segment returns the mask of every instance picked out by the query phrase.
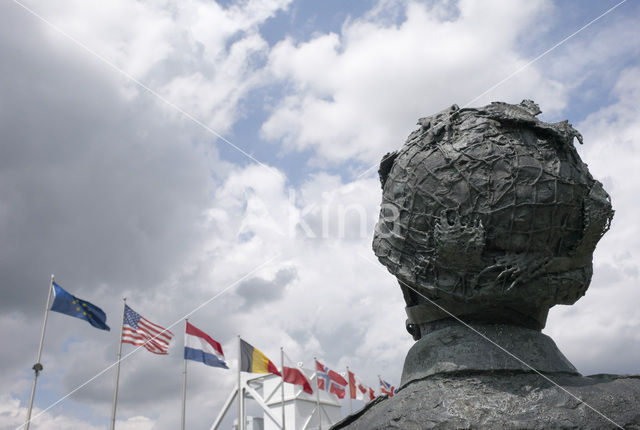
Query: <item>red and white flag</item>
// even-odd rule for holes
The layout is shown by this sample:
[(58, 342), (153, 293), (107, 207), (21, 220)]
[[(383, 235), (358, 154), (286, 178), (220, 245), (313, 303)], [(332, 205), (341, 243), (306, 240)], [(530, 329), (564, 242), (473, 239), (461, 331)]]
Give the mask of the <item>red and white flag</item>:
[[(309, 394), (313, 394), (313, 390), (311, 386), (311, 382), (300, 368), (292, 366), (287, 366), (283, 363), (283, 370), (282, 374), (284, 382), (292, 384), (301, 386), (304, 392)], [(283, 352), (283, 357), (287, 360), (285, 361), (291, 362), (288, 356)]]
[(375, 396), (374, 390), (365, 384), (352, 372), (348, 371), (349, 386), (350, 392), (350, 397), (353, 399), (367, 401), (374, 400)]
[(127, 343), (135, 345), (141, 345), (151, 352), (157, 354), (168, 354), (169, 343), (173, 337), (173, 333), (156, 324), (152, 323), (134, 311), (127, 305), (125, 306), (122, 335), (122, 343)]
[(345, 397), (346, 393), (346, 387), (348, 383), (343, 376), (325, 366), (316, 360), (316, 373), (318, 389), (333, 393), (341, 399)]
[(313, 390), (310, 382), (304, 374), (299, 368), (295, 367), (290, 367), (284, 366), (283, 371), (283, 380), (288, 383), (302, 386), (303, 391), (309, 394), (313, 394)]

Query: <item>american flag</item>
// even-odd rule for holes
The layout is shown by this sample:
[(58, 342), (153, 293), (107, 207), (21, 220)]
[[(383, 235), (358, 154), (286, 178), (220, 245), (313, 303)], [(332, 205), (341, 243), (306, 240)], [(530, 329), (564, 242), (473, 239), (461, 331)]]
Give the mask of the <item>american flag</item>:
[(168, 349), (169, 343), (173, 335), (173, 333), (156, 324), (152, 323), (134, 311), (127, 305), (125, 305), (124, 318), (122, 336), (122, 342), (137, 345), (141, 345), (151, 352), (157, 354), (168, 354)]

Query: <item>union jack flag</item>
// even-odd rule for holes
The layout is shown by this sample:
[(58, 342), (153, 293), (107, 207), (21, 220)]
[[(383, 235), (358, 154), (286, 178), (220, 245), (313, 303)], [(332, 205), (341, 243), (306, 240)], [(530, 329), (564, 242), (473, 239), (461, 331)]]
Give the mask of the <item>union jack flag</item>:
[(389, 396), (389, 397), (393, 397), (397, 392), (397, 388), (396, 390), (394, 386), (385, 381), (379, 376), (380, 386), (381, 393), (384, 395), (385, 394)]
[(325, 366), (316, 360), (316, 371), (317, 385), (319, 390), (329, 391), (337, 396), (341, 399), (345, 397), (346, 393), (346, 386), (348, 383), (341, 375)]

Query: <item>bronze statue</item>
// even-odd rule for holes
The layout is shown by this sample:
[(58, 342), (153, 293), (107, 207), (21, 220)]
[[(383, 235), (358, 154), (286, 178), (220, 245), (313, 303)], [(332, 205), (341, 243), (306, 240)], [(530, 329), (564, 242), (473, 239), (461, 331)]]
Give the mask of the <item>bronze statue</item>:
[(402, 149), (384, 157), (379, 174), (383, 189), (382, 208), (372, 247), (379, 260), (401, 281), (413, 336), (419, 339), (422, 325), (448, 316), (423, 300), (409, 285), (465, 320), (514, 324), (537, 329), (544, 328), (549, 308), (556, 304), (572, 304), (585, 293), (592, 275), (592, 254), (599, 239), (607, 230), (613, 214), (609, 197), (600, 183), (592, 177), (574, 148), (574, 137), (581, 141), (582, 137), (567, 121), (548, 125), (535, 117), (541, 112), (534, 102), (526, 100), (519, 105), (496, 103), (477, 109), (458, 109), (456, 105), (433, 116), (419, 119), (420, 128), (412, 133)]
[(592, 275), (592, 259), (596, 244), (609, 227), (613, 214), (609, 195), (591, 175), (573, 145), (574, 138), (582, 143), (582, 137), (567, 121), (550, 124), (535, 118), (541, 111), (533, 101), (526, 100), (518, 105), (497, 102), (480, 108), (460, 109), (455, 105), (431, 117), (422, 118), (401, 149), (383, 157), (379, 171), (383, 191), (380, 215), (373, 239), (373, 249), (380, 262), (398, 279), (407, 305), (407, 329), (417, 341), (406, 356), (399, 393), (391, 399), (379, 398), (360, 411), (337, 424), (334, 429), (439, 429), (470, 428), (479, 429), (640, 428), (640, 377), (609, 375), (582, 376), (558, 349), (552, 339), (542, 333), (549, 309), (556, 304), (573, 304), (587, 291)]

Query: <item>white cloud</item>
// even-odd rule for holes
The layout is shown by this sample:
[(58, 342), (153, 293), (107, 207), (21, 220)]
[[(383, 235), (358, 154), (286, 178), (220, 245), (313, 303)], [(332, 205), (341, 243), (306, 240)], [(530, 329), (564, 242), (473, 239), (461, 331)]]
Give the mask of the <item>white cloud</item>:
[[(156, 65), (167, 58), (175, 49), (170, 40), (175, 36), (172, 14), (159, 2), (131, 2), (122, 0), (103, 4), (99, 2), (78, 0), (56, 5), (46, 2), (32, 3), (33, 9), (79, 41), (114, 63), (135, 77), (142, 78)], [(62, 46), (69, 43), (67, 39), (57, 39)], [(52, 35), (56, 34), (50, 29)], [(79, 55), (87, 55), (83, 52)]]
[(584, 135), (585, 145), (579, 149), (593, 176), (603, 182), (606, 190), (610, 193), (615, 213), (611, 228), (598, 245), (595, 253), (593, 282), (585, 297), (569, 308), (563, 306), (552, 309), (547, 330), (578, 368), (586, 373), (637, 373), (640, 360), (640, 318), (637, 312), (637, 305), (640, 301), (640, 245), (637, 239), (640, 235), (640, 228), (638, 222), (637, 197), (640, 193), (640, 175), (637, 168), (640, 163), (640, 110), (637, 101), (640, 96), (640, 68), (631, 68), (620, 73), (618, 81), (612, 92), (616, 102), (591, 114), (577, 127)]
[[(578, 98), (581, 102), (592, 101), (601, 89), (600, 85), (608, 87), (615, 83), (622, 68), (627, 67), (631, 58), (636, 58), (640, 52), (640, 47), (636, 42), (638, 35), (638, 30), (636, 26), (637, 14), (633, 13), (635, 5), (631, 3), (627, 3), (587, 29), (578, 35), (572, 38), (550, 55), (543, 59), (540, 66), (546, 69), (548, 74), (563, 82), (572, 92), (571, 96)], [(600, 5), (604, 13), (604, 5)]]
[[(158, 288), (126, 293), (136, 310), (153, 321), (165, 325), (178, 320), (172, 331), (177, 335), (168, 357), (156, 357), (142, 349), (122, 363), (118, 417), (131, 420), (143, 410), (155, 423), (155, 428), (175, 428), (179, 419), (179, 408), (175, 406), (180, 386), (181, 316), (207, 300), (276, 253), (281, 257), (246, 279), (264, 280), (252, 283), (253, 287), (278, 288), (278, 292), (265, 292), (249, 304), (242, 292), (233, 288), (190, 317), (192, 322), (221, 342), (232, 368), (237, 365), (235, 333), (241, 335), (277, 362), (279, 346), (283, 346), (288, 356), (311, 368), (313, 354), (340, 372), (348, 365), (367, 383), (376, 387), (376, 375), (384, 368), (386, 377), (397, 382), (405, 353), (412, 341), (404, 329), (403, 300), (395, 279), (376, 263), (372, 264), (361, 256), (373, 260), (370, 243), (380, 197), (377, 179), (367, 179), (345, 184), (338, 177), (325, 174), (315, 176), (295, 190), (293, 200), (282, 178), (258, 166), (231, 169), (226, 180), (218, 189), (211, 211), (210, 225), (206, 228), (208, 241), (199, 248), (203, 259), (192, 261), (193, 267)], [(60, 379), (67, 392), (111, 363), (114, 358), (114, 342), (104, 343), (90, 334), (60, 350), (65, 335), (49, 340), (51, 354), (61, 360), (47, 359), (49, 386)], [(209, 426), (234, 382), (234, 372), (194, 365), (190, 366), (188, 420), (191, 426)], [(106, 420), (113, 383), (112, 370), (65, 402), (69, 408), (87, 405)], [(288, 224), (305, 220), (316, 236), (311, 238), (301, 228), (288, 228)], [(74, 322), (62, 316), (52, 323), (54, 333)], [(283, 270), (296, 272), (283, 286), (274, 281)], [(269, 216), (277, 225), (283, 220), (284, 226), (278, 230), (257, 217), (258, 213)], [(364, 231), (360, 223), (360, 213), (366, 213)], [(316, 201), (317, 205), (305, 213), (307, 205)], [(125, 353), (132, 351), (133, 347), (125, 346)], [(321, 230), (327, 224), (326, 234)]]
[[(276, 78), (290, 83), (292, 90), (290, 95), (282, 100), (262, 127), (262, 136), (273, 141), (282, 141), (291, 150), (312, 149), (320, 159), (337, 162), (353, 159), (375, 162), (387, 151), (398, 148), (419, 117), (432, 114), (455, 102), (462, 105), (528, 62), (515, 49), (520, 38), (526, 37), (528, 27), (537, 25), (537, 17), (549, 7), (546, 1), (481, 2), (463, 1), (458, 4), (459, 15), (452, 17), (446, 14), (441, 6), (429, 7), (416, 2), (406, 2), (406, 20), (397, 26), (378, 14), (346, 23), (340, 34), (322, 34), (303, 44), (288, 39), (275, 46), (270, 55), (270, 70)], [(548, 113), (564, 108), (566, 97), (563, 84), (546, 77), (533, 65), (479, 100), (475, 104), (496, 100), (518, 102), (524, 98), (534, 98)]]
[[(282, 256), (263, 276), (272, 280), (276, 271), (284, 267), (296, 268), (296, 276), (273, 301), (256, 304), (250, 316), (244, 313), (242, 304), (236, 301), (233, 324), (239, 332), (246, 334), (269, 354), (277, 356), (277, 345), (283, 345), (293, 360), (308, 360), (311, 353), (327, 358), (328, 364), (344, 366), (350, 363), (361, 371), (364, 378), (375, 375), (374, 367), (383, 362), (397, 373), (410, 339), (404, 330), (404, 317), (401, 312), (385, 311), (403, 308), (401, 293), (393, 278), (381, 266), (373, 267), (362, 256), (372, 259), (370, 248), (373, 227), (377, 218), (380, 195), (378, 179), (366, 179), (344, 184), (338, 177), (325, 174), (314, 176), (295, 190), (288, 190), (276, 177), (257, 167), (248, 167), (234, 172), (220, 188), (214, 211), (217, 220), (225, 220), (225, 236), (211, 243), (213, 247), (224, 247), (225, 253), (212, 251), (223, 258), (217, 270), (234, 266), (239, 257), (257, 264), (274, 251)], [(234, 240), (237, 234), (246, 235), (246, 240)], [(380, 310), (376, 309), (379, 299), (385, 303)], [(260, 207), (261, 219), (256, 216), (256, 207)], [(376, 357), (375, 363), (361, 357)]]
[[(36, 430), (57, 430), (61, 429), (70, 430), (94, 430), (103, 429), (104, 425), (96, 425), (86, 421), (69, 416), (47, 412), (41, 413), (40, 409), (34, 408), (32, 412), (32, 421), (29, 428)], [(0, 397), (0, 429), (5, 430), (14, 430), (22, 426), (24, 423), (27, 411), (27, 407), (21, 404), (19, 400), (5, 394)], [(119, 429), (130, 430), (151, 430), (155, 424), (153, 420), (143, 416), (136, 416), (125, 420), (116, 420), (116, 426)]]
[[(207, 119), (207, 124), (215, 130), (225, 131), (229, 130), (239, 115), (238, 106), (243, 97), (261, 82), (261, 73), (253, 68), (251, 58), (264, 56), (264, 52), (267, 47), (266, 42), (257, 35), (252, 35), (234, 43), (226, 56), (217, 61), (214, 71), (206, 76), (200, 71), (187, 75), (177, 75), (164, 85), (161, 92), (166, 98), (183, 110), (197, 118)], [(176, 112), (176, 116), (181, 115)]]
[(201, 44), (210, 60), (214, 59), (223, 53), (228, 39), (237, 33), (243, 31), (254, 30), (266, 20), (274, 15), (279, 10), (286, 9), (293, 0), (252, 0), (230, 5), (227, 9), (215, 2), (207, 2), (195, 0), (181, 2), (178, 8), (180, 28), (188, 29), (195, 43)]
[[(106, 5), (93, 1), (73, 1), (55, 5), (48, 2), (38, 2), (31, 7), (82, 44), (165, 97), (171, 102), (207, 124), (219, 133), (228, 132), (240, 114), (239, 103), (248, 92), (263, 81), (260, 70), (269, 47), (259, 34), (259, 26), (279, 11), (285, 9), (292, 0), (247, 1), (224, 8), (214, 1), (191, 0), (174, 4), (164, 1), (137, 1), (117, 0)], [(143, 91), (130, 83), (121, 89), (123, 94), (133, 97)], [(68, 49), (69, 40), (52, 36), (61, 48)], [(88, 56), (86, 51), (76, 49), (78, 57)], [(109, 67), (104, 65), (105, 72), (114, 74)]]

